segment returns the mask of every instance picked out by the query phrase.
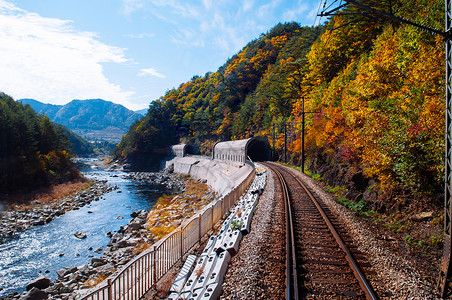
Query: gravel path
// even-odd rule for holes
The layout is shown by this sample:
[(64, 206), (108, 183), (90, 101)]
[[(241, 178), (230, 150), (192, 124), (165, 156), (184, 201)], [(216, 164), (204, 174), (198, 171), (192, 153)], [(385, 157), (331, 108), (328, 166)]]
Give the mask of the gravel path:
[(264, 191), (259, 200), (258, 206), (252, 221), (251, 232), (242, 239), (239, 251), (231, 260), (223, 285), (223, 293), (220, 299), (284, 299), (285, 291), (285, 237), (283, 229), (285, 225), (284, 218), (284, 207), (282, 203), (280, 194), (275, 185), (275, 181), (272, 173), (267, 170), (267, 184)]

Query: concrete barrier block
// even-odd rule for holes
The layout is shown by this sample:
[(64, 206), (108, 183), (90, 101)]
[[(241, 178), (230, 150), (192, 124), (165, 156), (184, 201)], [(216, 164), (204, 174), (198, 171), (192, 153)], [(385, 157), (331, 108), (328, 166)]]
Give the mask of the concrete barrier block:
[(196, 262), (195, 268), (188, 278), (183, 287), (182, 292), (185, 292), (192, 291), (195, 284), (199, 276), (202, 272), (205, 264), (206, 262), (207, 256), (200, 256)]
[(203, 290), (204, 292), (205, 287), (202, 287), (198, 288), (194, 290), (193, 291), (190, 298), (186, 298), (192, 300), (196, 300), (201, 299), (201, 298), (203, 294)]
[(188, 292), (184, 292), (179, 294), (177, 298), (174, 299), (180, 300), (185, 299), (183, 300), (187, 299), (191, 299), (192, 294), (189, 290)]
[(224, 244), (223, 242), (223, 246), (233, 257), (238, 251), (238, 249), (243, 236), (241, 232), (237, 229), (232, 231), (225, 239)]
[(250, 231), (252, 216), (252, 215), (253, 214), (245, 216), (242, 220), (243, 220), (243, 224), (240, 230), (243, 236), (249, 233)]
[(225, 249), (223, 246), (224, 240), (226, 237), (226, 232), (224, 232), (221, 237), (222, 238), (218, 238), (213, 248), (213, 251), (218, 254), (226, 250)]
[(228, 241), (227, 243), (228, 238), (229, 240), (229, 235), (231, 235), (233, 231), (229, 226), (227, 230), (222, 234), (223, 236), (221, 240), (217, 240), (216, 245), (215, 243), (214, 251), (218, 254), (223, 253), (221, 252), (226, 251)]
[(219, 298), (221, 294), (222, 290), (222, 285), (217, 283), (215, 283), (208, 286), (207, 287), (203, 292), (202, 296), (198, 299), (206, 300), (208, 299), (212, 300), (215, 300)]
[(203, 268), (200, 272), (199, 276), (194, 286), (194, 290), (204, 287), (213, 269), (217, 259), (217, 255), (215, 253), (208, 256), (205, 263)]
[(220, 228), (218, 236), (219, 235), (220, 235), (229, 228), (230, 223), (233, 219), (235, 215), (234, 213), (230, 213), (226, 219), (223, 222)]
[(217, 259), (210, 275), (206, 283), (206, 286), (211, 285), (209, 284), (217, 283), (221, 284), (223, 282), (225, 274), (226, 274), (228, 265), (231, 259), (231, 255), (228, 251), (224, 251), (218, 255)]
[(167, 300), (177, 300), (182, 299), (179, 295), (179, 293), (173, 292), (171, 292), (167, 298)]
[(196, 260), (196, 255), (189, 255), (186, 260), (178, 275), (177, 276), (170, 289), (170, 292), (174, 292), (179, 293), (181, 292), (189, 276), (191, 270)]
[(209, 255), (211, 254), (214, 247), (215, 243), (217, 239), (217, 237), (216, 235), (212, 235), (207, 242), (207, 243), (201, 254), (202, 255)]

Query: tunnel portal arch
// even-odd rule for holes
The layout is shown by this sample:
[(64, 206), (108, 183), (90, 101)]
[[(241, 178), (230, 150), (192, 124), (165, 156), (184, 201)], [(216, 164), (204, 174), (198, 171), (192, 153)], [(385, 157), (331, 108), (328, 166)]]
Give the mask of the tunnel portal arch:
[(253, 161), (266, 161), (271, 160), (271, 149), (269, 144), (266, 138), (256, 137), (247, 139), (230, 141), (219, 142), (215, 144), (212, 150), (213, 155), (213, 159), (230, 161), (238, 163), (245, 164), (246, 160), (250, 159)]
[(198, 154), (198, 152), (196, 146), (192, 144), (177, 144), (179, 145), (174, 145), (170, 146), (171, 154), (176, 157), (183, 157), (187, 155), (194, 155)]

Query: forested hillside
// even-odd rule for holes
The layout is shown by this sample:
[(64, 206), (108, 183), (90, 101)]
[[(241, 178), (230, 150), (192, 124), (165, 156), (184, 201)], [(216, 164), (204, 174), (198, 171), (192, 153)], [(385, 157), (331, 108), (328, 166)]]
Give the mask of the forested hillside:
[[(282, 55), (289, 52), (306, 52), (323, 29), (319, 28), (300, 27), (296, 22), (286, 24), (279, 24), (258, 39), (252, 41), (239, 53), (233, 57), (215, 73), (208, 73), (203, 77), (195, 76), (188, 82), (181, 84), (179, 88), (168, 91), (166, 95), (151, 103), (149, 111), (143, 120), (132, 125), (128, 132), (114, 152), (116, 158), (128, 158), (132, 163), (142, 165), (144, 156), (146, 162), (156, 158), (155, 154), (166, 155), (168, 145), (178, 143), (180, 139), (195, 142), (201, 145), (202, 151), (208, 153), (212, 144), (216, 141), (239, 137), (242, 132), (238, 132), (240, 126), (236, 123), (242, 106), (249, 95), (253, 94), (264, 75), (270, 73), (276, 63), (277, 65), (290, 54)], [(262, 122), (255, 125), (263, 129), (271, 122), (273, 113), (269, 111), (263, 111)], [(268, 100), (268, 105), (272, 108), (281, 104), (279, 99), (274, 98), (273, 102)]]
[[(345, 187), (347, 198), (380, 211), (394, 211), (416, 199), (421, 207), (441, 203), (444, 158), (444, 43), (441, 37), (420, 31), (416, 28), (358, 14), (356, 8), (348, 7), (344, 15), (334, 17), (322, 27), (301, 27), (296, 23), (279, 24), (247, 45), (214, 73), (194, 77), (150, 104), (150, 108), (144, 119), (133, 124), (113, 153), (117, 159), (125, 159), (132, 163), (163, 154), (167, 146), (174, 143), (191, 141), (201, 145), (201, 150), (206, 154), (215, 141), (246, 138), (252, 136), (266, 136), (276, 151), (276, 159), (281, 159), (283, 144), (282, 124), (290, 122), (288, 143), (290, 162), (300, 164), (300, 123), (304, 98), (306, 114), (306, 141), (307, 165), (311, 172), (320, 174), (328, 185)], [(392, 1), (392, 8), (397, 14), (431, 27), (443, 28), (443, 1), (420, 0), (416, 1)], [(387, 10), (391, 1), (361, 1), (376, 8)]]
[(79, 177), (79, 172), (70, 162), (71, 143), (67, 135), (67, 129), (60, 125), (54, 125), (47, 116), (38, 115), (29, 105), (23, 105), (5, 94), (0, 93), (0, 193), (6, 193), (20, 191), (28, 191), (40, 187), (76, 179)]

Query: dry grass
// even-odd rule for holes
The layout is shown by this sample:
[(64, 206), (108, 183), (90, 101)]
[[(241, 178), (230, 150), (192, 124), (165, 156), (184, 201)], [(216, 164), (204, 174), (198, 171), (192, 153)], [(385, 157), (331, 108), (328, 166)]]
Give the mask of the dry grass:
[(12, 196), (8, 196), (5, 200), (5, 203), (8, 203), (12, 206), (9, 208), (16, 210), (30, 210), (34, 209), (38, 205), (56, 202), (68, 196), (72, 196), (79, 192), (88, 188), (91, 186), (92, 182), (87, 180), (81, 180), (83, 181), (70, 182), (57, 185), (49, 188), (41, 189), (33, 192), (22, 194), (17, 194)]
[(108, 278), (108, 276), (104, 275), (98, 275), (94, 277), (89, 279), (89, 280), (84, 283), (84, 285), (90, 288), (94, 288), (95, 287), (100, 283), (104, 281), (104, 280)]
[(204, 266), (203, 266), (199, 268), (195, 270), (194, 269), (194, 274), (198, 277), (202, 275), (204, 271)]
[(152, 246), (151, 244), (147, 243), (140, 243), (136, 245), (133, 249), (133, 255), (135, 256), (141, 253)]
[(214, 195), (209, 192), (209, 187), (205, 184), (185, 176), (184, 177), (186, 188), (186, 192), (182, 194), (169, 196), (164, 195), (158, 199), (154, 207), (148, 212), (146, 227), (151, 235), (157, 240), (165, 236), (179, 226), (183, 220), (191, 217), (198, 211), (214, 199)]

